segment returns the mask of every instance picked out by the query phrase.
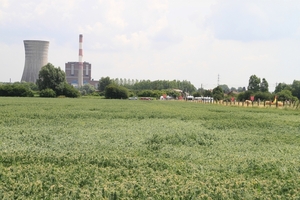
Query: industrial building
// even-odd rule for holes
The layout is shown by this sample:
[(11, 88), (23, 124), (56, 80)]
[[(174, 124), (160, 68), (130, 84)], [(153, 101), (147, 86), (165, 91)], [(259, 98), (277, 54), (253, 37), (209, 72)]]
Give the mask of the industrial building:
[(65, 68), (66, 78), (67, 82), (75, 87), (81, 87), (85, 84), (92, 84), (96, 89), (98, 85), (98, 81), (95, 81), (91, 79), (91, 73), (92, 71), (91, 64), (87, 62), (82, 62), (83, 54), (83, 50), (82, 46), (83, 40), (83, 36), (81, 33), (79, 36), (79, 62), (71, 62), (65, 63)]
[[(79, 67), (79, 62), (67, 62), (69, 63), (65, 63), (65, 70), (67, 82), (74, 85), (76, 84), (78, 85)], [(90, 79), (91, 81), (91, 64), (87, 62), (83, 62), (83, 72), (82, 74), (83, 84), (85, 84), (89, 82)]]
[(31, 82), (35, 83), (38, 78), (39, 72), (42, 67), (48, 63), (48, 53), (49, 43), (48, 41), (32, 40), (24, 40), (25, 56), (25, 64), (21, 81), (30, 82)]

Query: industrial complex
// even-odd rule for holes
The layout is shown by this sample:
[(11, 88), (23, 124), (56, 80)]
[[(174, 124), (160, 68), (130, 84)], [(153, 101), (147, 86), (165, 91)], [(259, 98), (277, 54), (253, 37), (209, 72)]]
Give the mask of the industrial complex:
[(97, 88), (98, 82), (91, 79), (91, 76), (92, 68), (91, 64), (87, 62), (83, 62), (83, 36), (81, 33), (79, 36), (79, 61), (77, 62), (69, 62), (65, 63), (65, 70), (67, 82), (75, 87), (81, 87), (85, 84), (90, 84)]
[[(38, 78), (39, 70), (48, 63), (48, 55), (49, 41), (33, 40), (24, 40), (25, 54), (25, 64), (21, 81), (30, 82), (35, 83)], [(83, 62), (83, 36), (81, 33), (79, 36), (79, 58), (78, 62), (69, 62), (65, 63), (65, 68), (66, 78), (67, 82), (75, 87), (79, 88), (86, 84), (90, 84), (97, 88), (98, 82), (91, 79), (92, 65), (88, 62)]]

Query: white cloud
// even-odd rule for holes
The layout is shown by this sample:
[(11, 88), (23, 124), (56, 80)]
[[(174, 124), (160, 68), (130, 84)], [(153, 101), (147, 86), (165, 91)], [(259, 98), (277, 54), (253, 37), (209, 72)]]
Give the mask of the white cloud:
[(109, 3), (109, 8), (107, 12), (106, 13), (106, 20), (116, 26), (122, 28), (124, 28), (127, 24), (122, 16), (124, 9), (124, 2), (120, 1), (116, 2), (115, 0), (110, 0)]
[(104, 28), (102, 23), (101, 22), (97, 22), (92, 25), (79, 26), (79, 28), (78, 28), (80, 32), (80, 33), (87, 34), (85, 33), (89, 34), (93, 33), (94, 34), (99, 34), (103, 32)]
[(256, 40), (277, 39), (288, 37), (294, 34), (300, 25), (298, 20), (294, 20), (300, 17), (299, 10), (293, 8), (295, 2), (291, 1), (287, 1), (282, 5), (276, 1), (273, 3), (266, 1), (239, 1), (231, 0), (225, 1), (221, 0), (213, 7), (213, 11), (209, 18), (207, 18), (206, 24), (214, 33), (215, 37), (219, 39), (224, 39), (244, 41), (248, 42)]
[(19, 80), (24, 66), (24, 39), (41, 39), (50, 41), (49, 52), (49, 61), (55, 65), (63, 68), (65, 62), (78, 60), (78, 37), (80, 33), (84, 34), (84, 60), (92, 63), (93, 69), (92, 76), (96, 79), (102, 76), (109, 76), (113, 78), (156, 79), (170, 79), (189, 80), (197, 87), (203, 86), (209, 88), (216, 86), (218, 73), (220, 77), (220, 83), (235, 87), (247, 85), (249, 77), (253, 74), (266, 79), (271, 84), (282, 81), (290, 84), (299, 73), (300, 53), (299, 45), (300, 25), (300, 3), (295, 0), (250, 1), (220, 0), (205, 1), (193, 0), (186, 1), (180, 0), (146, 0), (142, 1), (132, 0), (121, 1), (115, 0), (110, 1), (102, 0), (63, 0), (30, 0), (26, 1), (12, 0), (0, 0), (0, 28), (1, 32), (0, 47), (4, 67), (0, 69), (0, 81), (7, 81), (10, 76), (14, 82)]

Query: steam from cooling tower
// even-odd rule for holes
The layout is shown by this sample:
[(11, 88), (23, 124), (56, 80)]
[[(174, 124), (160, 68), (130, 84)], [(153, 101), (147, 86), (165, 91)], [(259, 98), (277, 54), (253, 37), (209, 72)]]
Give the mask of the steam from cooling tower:
[(82, 62), (83, 54), (82, 44), (83, 40), (83, 36), (81, 33), (79, 36), (79, 61), (78, 76), (78, 88), (79, 88), (83, 86), (83, 60)]

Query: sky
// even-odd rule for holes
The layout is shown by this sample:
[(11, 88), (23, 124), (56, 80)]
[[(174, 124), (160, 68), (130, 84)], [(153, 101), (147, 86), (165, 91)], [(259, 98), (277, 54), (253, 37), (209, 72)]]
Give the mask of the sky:
[(88, 0), (0, 0), (0, 53), (1, 57), (0, 82), (17, 82), (21, 80), (25, 62), (25, 53), (23, 40), (45, 40), (49, 42), (48, 62), (64, 70), (66, 62), (78, 61), (79, 34), (83, 34), (83, 60), (92, 64), (92, 78), (97, 81), (102, 77), (145, 80), (188, 80), (197, 88), (212, 89), (219, 84), (225, 84), (230, 87), (247, 87), (251, 75), (266, 79), (269, 84), (270, 91), (274, 91), (276, 84), (281, 83), (291, 84), (295, 80), (300, 80), (300, 0), (253, 0), (249, 1), (239, 0)]

